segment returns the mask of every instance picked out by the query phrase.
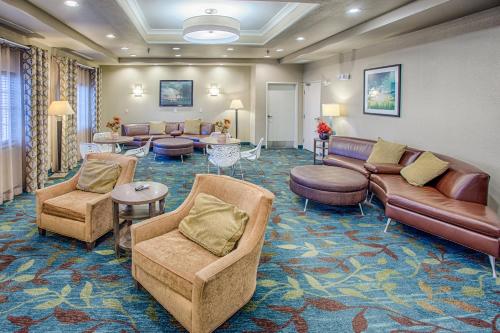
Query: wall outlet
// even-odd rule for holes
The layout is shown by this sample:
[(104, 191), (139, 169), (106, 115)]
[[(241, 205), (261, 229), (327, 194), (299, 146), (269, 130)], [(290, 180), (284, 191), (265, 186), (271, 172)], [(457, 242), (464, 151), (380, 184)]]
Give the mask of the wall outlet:
[(199, 112), (202, 113), (203, 112), (202, 108), (199, 108)]

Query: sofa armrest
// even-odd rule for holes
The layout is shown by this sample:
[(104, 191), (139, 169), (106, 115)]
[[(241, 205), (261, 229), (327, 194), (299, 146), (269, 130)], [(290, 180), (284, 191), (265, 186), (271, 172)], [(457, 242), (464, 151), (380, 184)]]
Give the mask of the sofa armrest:
[(79, 174), (78, 172), (77, 174), (68, 180), (45, 188), (41, 189), (35, 191), (36, 203), (37, 224), (40, 226), (40, 219), (42, 211), (43, 203), (47, 200), (76, 190), (76, 186), (78, 182)]
[(237, 249), (225, 256), (212, 263), (195, 274), (192, 297), (193, 301), (193, 331), (208, 332), (214, 330), (251, 299), (256, 287), (256, 282), (257, 270), (263, 241), (262, 241), (250, 251)]
[(380, 164), (365, 163), (364, 165), (365, 169), (372, 173), (377, 174), (399, 174), (400, 172), (404, 167), (403, 165), (397, 164), (380, 163)]

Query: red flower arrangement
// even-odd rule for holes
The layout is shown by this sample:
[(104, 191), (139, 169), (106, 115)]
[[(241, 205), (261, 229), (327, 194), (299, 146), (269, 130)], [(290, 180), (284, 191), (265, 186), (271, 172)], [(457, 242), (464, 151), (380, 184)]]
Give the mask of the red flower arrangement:
[(320, 121), (317, 126), (317, 130), (318, 134), (331, 134), (332, 130), (330, 126), (326, 123), (324, 121)]

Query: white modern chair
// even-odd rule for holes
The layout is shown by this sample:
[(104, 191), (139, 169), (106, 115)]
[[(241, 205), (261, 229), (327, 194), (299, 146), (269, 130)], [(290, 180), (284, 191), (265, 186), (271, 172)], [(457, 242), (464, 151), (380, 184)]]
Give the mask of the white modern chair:
[(146, 144), (141, 147), (133, 149), (126, 150), (124, 155), (127, 156), (132, 156), (141, 157), (139, 158), (145, 157), (149, 154), (150, 150), (150, 148), (153, 137), (150, 137)]
[[(111, 138), (111, 132), (96, 132), (93, 137), (93, 141), (100, 138)], [(110, 144), (98, 144), (101, 150), (101, 152), (112, 152), (112, 145)], [(115, 153), (120, 153), (122, 150), (120, 145), (118, 144), (116, 144)]]
[[(254, 165), (258, 164), (257, 161), (260, 157), (262, 145), (265, 138), (261, 138), (259, 142), (255, 148), (241, 152), (241, 158), (250, 162)], [(261, 171), (262, 175), (264, 173), (262, 169), (259, 164), (260, 173)]]
[(240, 158), (240, 146), (236, 144), (229, 144), (227, 145), (214, 145), (210, 152), (208, 156), (208, 173), (210, 173), (210, 164), (214, 165), (217, 169), (217, 173), (220, 175), (221, 169), (226, 168), (232, 168), (232, 175), (234, 176), (235, 172), (235, 168), (236, 164), (239, 164), (240, 173), (243, 180), (243, 172), (241, 167)]
[(90, 143), (80, 143), (80, 152), (82, 159), (85, 159), (86, 155), (90, 153), (102, 153), (98, 144)]

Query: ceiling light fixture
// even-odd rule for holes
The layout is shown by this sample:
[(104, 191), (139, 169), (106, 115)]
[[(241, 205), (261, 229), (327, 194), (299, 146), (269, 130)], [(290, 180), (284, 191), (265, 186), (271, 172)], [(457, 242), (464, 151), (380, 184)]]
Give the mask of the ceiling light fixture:
[(240, 22), (237, 20), (231, 17), (216, 15), (204, 15), (200, 16), (197, 16), (186, 19), (183, 24), (183, 39), (189, 42), (200, 44), (224, 44), (234, 42), (240, 38)]
[(362, 10), (361, 9), (356, 7), (357, 8), (352, 8), (347, 11), (347, 13), (352, 14), (358, 13)]
[(121, 47), (121, 50), (125, 50), (123, 51), (130, 49), (127, 47)]
[(230, 47), (226, 49), (228, 50), (226, 51), (234, 51), (234, 48)]
[(181, 57), (181, 55), (180, 54), (176, 54), (175, 57)]
[(229, 56), (225, 54), (224, 53), (223, 57), (226, 58)]
[(180, 50), (180, 47), (173, 47), (172, 50)]
[(117, 37), (113, 34), (107, 34), (106, 37), (112, 39), (116, 38)]
[(295, 39), (298, 41), (303, 41), (306, 39), (304, 37), (300, 36)]
[(281, 48), (278, 49), (276, 49), (276, 52), (282, 52), (285, 50)]
[(130, 57), (136, 57), (136, 54), (130, 54)]
[(66, 0), (68, 1), (64, 1), (64, 4), (69, 7), (78, 7), (79, 5), (80, 4), (76, 1), (70, 0)]

